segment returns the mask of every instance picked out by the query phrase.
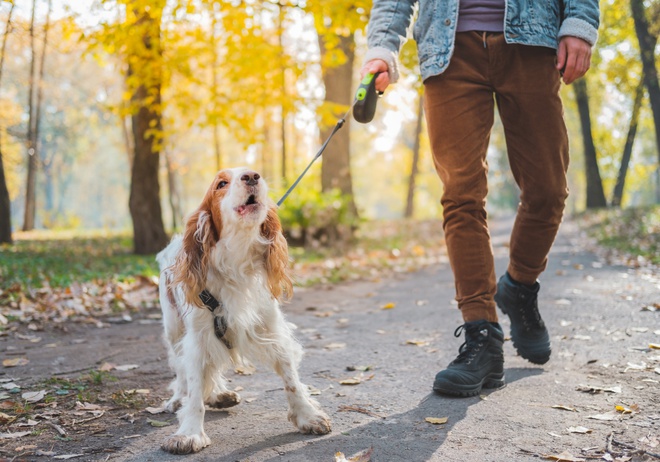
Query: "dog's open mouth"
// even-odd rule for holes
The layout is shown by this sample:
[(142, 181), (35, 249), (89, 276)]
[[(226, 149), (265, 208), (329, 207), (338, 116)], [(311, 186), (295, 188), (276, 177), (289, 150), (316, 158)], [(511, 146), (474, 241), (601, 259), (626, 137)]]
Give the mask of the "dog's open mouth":
[(255, 211), (259, 209), (260, 204), (257, 200), (256, 196), (253, 194), (248, 197), (248, 199), (245, 204), (239, 206), (235, 209), (240, 215), (244, 215)]

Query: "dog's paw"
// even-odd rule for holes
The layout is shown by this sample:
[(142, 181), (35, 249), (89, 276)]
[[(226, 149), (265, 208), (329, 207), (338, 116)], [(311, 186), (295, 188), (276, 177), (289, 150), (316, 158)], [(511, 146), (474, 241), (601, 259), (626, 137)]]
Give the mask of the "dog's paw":
[(331, 424), (328, 416), (322, 411), (316, 410), (312, 413), (290, 413), (289, 420), (298, 428), (301, 433), (306, 434), (323, 435), (331, 432)]
[(184, 435), (172, 435), (161, 445), (161, 449), (172, 454), (188, 454), (198, 452), (202, 449), (210, 444), (210, 439), (206, 434), (202, 433), (202, 434), (188, 436)]
[(227, 408), (235, 406), (241, 402), (241, 398), (239, 394), (235, 392), (231, 391), (225, 391), (218, 394), (210, 398), (207, 402), (208, 405), (213, 408), (220, 409)]

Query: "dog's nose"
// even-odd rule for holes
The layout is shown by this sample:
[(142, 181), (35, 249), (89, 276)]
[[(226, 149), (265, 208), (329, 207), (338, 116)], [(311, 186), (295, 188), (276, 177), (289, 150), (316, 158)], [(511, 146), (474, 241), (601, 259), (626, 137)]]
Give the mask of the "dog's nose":
[(260, 175), (258, 173), (254, 172), (247, 172), (241, 176), (241, 180), (245, 182), (248, 186), (253, 186), (257, 184), (259, 179), (260, 179)]

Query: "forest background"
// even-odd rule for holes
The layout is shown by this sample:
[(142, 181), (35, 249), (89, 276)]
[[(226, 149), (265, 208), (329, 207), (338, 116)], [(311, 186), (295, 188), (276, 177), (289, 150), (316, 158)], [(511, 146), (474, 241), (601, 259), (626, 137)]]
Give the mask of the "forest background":
[[(134, 253), (151, 254), (161, 249), (189, 212), (196, 208), (216, 170), (245, 164), (263, 173), (276, 201), (309, 162), (352, 101), (366, 47), (365, 30), (372, 1), (247, 0), (1, 0), (0, 11), (0, 242), (8, 243), (30, 230), (132, 230)], [(571, 145), (569, 213), (609, 207), (642, 208), (660, 203), (660, 91), (657, 72), (660, 1), (606, 0), (601, 2), (601, 25), (589, 75), (562, 90)], [(365, 220), (439, 219), (441, 187), (430, 156), (420, 100), (423, 89), (419, 78), (414, 41), (410, 38), (402, 52), (402, 79), (381, 98), (374, 122), (365, 126), (348, 118), (319, 161), (279, 210), (291, 242), (312, 246), (342, 242)], [(502, 128), (497, 120), (489, 149), (489, 211), (514, 210), (519, 194), (509, 171)]]

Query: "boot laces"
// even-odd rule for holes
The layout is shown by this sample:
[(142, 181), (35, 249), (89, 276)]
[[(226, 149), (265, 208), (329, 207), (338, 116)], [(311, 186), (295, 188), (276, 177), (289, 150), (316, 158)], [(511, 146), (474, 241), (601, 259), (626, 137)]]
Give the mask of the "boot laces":
[(522, 293), (518, 296), (525, 304), (520, 311), (521, 313), (521, 317), (525, 330), (529, 331), (541, 328), (541, 324), (542, 320), (539, 311), (536, 297), (530, 297), (526, 294)]
[(459, 338), (465, 329), (465, 341), (459, 348), (459, 355), (452, 363), (463, 363), (470, 364), (475, 358), (484, 345), (484, 339), (488, 336), (488, 331), (485, 327), (479, 330), (479, 326), (467, 326), (467, 324), (462, 324), (454, 332), (455, 337)]

